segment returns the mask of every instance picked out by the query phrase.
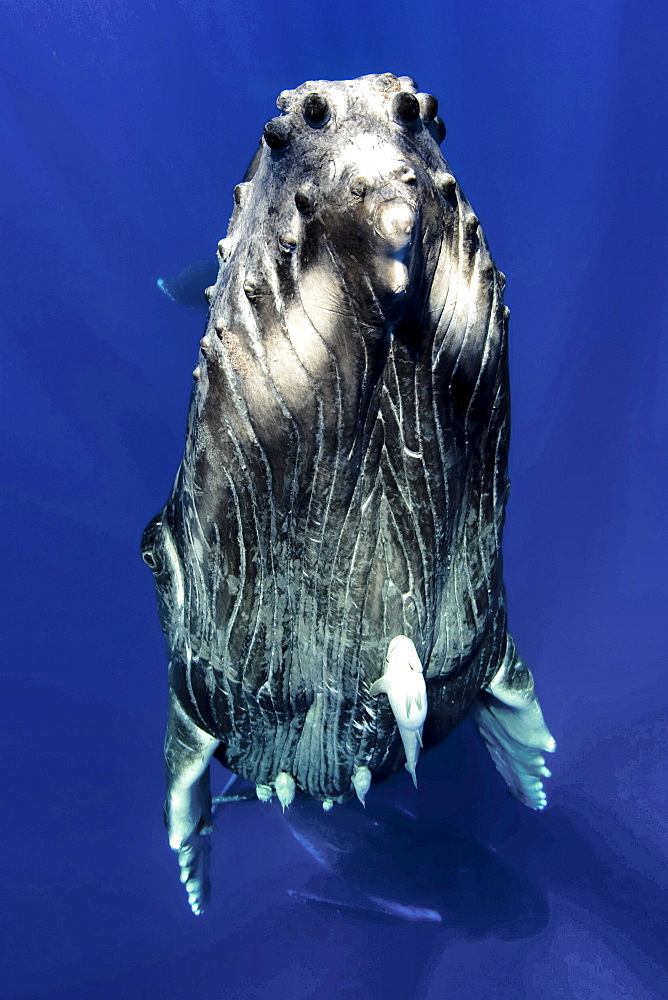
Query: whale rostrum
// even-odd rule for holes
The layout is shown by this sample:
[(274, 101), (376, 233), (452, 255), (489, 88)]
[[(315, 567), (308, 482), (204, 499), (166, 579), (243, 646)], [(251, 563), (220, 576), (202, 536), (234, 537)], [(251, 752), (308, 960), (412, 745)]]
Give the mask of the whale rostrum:
[(193, 911), (201, 914), (208, 900), (211, 817), (210, 767), (213, 757), (249, 784), (249, 796), (287, 809), (297, 794), (315, 797), (326, 811), (349, 800), (369, 801), (371, 785), (406, 767), (415, 783), (419, 752), (439, 744), (470, 711), (509, 790), (534, 810), (545, 807), (545, 753), (555, 749), (534, 693), (533, 679), (507, 630), (500, 544), (508, 489), (509, 391), (505, 278), (494, 264), (482, 228), (439, 147), (446, 136), (437, 101), (408, 78), (382, 73), (347, 81), (312, 81), (281, 93), (249, 167), (235, 191), (232, 217), (215, 255), (217, 274), (200, 297), (192, 294), (191, 281), (199, 266), (160, 286), (170, 295), (209, 309), (194, 369), (184, 455), (167, 503), (144, 531), (141, 554), (155, 576), (161, 622), (169, 648), (166, 825)]

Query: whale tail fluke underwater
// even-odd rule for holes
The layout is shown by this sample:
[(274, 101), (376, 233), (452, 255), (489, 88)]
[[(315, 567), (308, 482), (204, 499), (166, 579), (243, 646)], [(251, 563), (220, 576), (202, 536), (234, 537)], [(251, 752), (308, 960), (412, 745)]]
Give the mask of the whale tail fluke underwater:
[(216, 280), (218, 268), (216, 260), (212, 257), (198, 260), (188, 265), (173, 277), (158, 278), (156, 283), (158, 288), (173, 301), (206, 314), (210, 308), (206, 295), (205, 289), (213, 284)]
[(314, 81), (282, 93), (243, 181), (237, 185), (227, 235), (220, 240), (213, 273), (200, 261), (158, 286), (173, 299), (209, 310), (196, 368), (183, 459), (167, 503), (144, 531), (141, 556), (154, 573), (161, 621), (170, 651), (165, 822), (194, 914), (207, 906), (211, 822), (210, 764), (214, 758), (249, 783), (260, 801), (278, 800), (287, 814), (304, 795), (320, 801), (324, 815), (351, 798), (368, 805), (372, 786), (406, 767), (416, 785), (420, 752), (439, 744), (470, 711), (509, 790), (533, 810), (545, 808), (545, 753), (554, 750), (528, 671), (508, 632), (500, 550), (508, 485), (509, 390), (505, 278), (495, 265), (477, 218), (439, 149), (446, 133), (434, 96), (419, 91), (412, 78), (383, 73), (348, 81)]

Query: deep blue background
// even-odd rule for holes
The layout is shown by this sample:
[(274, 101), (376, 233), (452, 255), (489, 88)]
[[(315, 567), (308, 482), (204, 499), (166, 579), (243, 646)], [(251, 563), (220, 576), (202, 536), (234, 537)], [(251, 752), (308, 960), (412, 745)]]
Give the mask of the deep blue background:
[[(137, 998), (442, 998), (655, 998), (665, 989), (667, 874), (665, 466), (666, 446), (667, 5), (606, 0), (444, 2), (230, 3), (201, 0), (131, 3), (121, 0), (21, 0), (0, 9), (0, 156), (3, 466), (2, 680), (3, 870), (0, 996), (14, 1000)], [(165, 500), (179, 460), (202, 318), (167, 301), (154, 282), (215, 248), (231, 211), (231, 197), (279, 91), (307, 80), (387, 71), (410, 74), (439, 98), (448, 129), (444, 152), (478, 213), (498, 264), (508, 275), (513, 395), (512, 491), (504, 546), (511, 629), (535, 674), (546, 717), (558, 741), (548, 812), (537, 816), (511, 800), (468, 722), (422, 762), (417, 794), (406, 775), (375, 791), (377, 807), (397, 805), (416, 814), (389, 823), (381, 853), (360, 843), (353, 883), (388, 876), (382, 894), (413, 904), (420, 884), (442, 923), (415, 923), (302, 901), (286, 890), (337, 889), (291, 835), (277, 807), (229, 806), (214, 836), (214, 899), (204, 919), (190, 916), (161, 824), (166, 663), (150, 575), (137, 556), (140, 531)]]

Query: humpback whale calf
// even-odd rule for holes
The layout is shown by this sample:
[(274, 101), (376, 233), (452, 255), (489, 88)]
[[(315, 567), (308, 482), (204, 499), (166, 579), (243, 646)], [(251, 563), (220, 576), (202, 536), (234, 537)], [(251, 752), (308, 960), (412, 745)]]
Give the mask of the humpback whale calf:
[(479, 222), (439, 149), (446, 133), (434, 96), (419, 92), (412, 79), (385, 73), (347, 81), (316, 81), (282, 93), (244, 180), (234, 190), (235, 205), (226, 237), (219, 242), (217, 279), (206, 291), (210, 309), (194, 377), (183, 459), (167, 504), (145, 529), (141, 555), (154, 573), (162, 626), (169, 646), (166, 826), (193, 912), (202, 913), (208, 899), (211, 820), (210, 764), (213, 758), (255, 786), (257, 798), (287, 807), (298, 793), (318, 798), (326, 810), (355, 796), (363, 803), (373, 784), (405, 766), (416, 781), (419, 753), (441, 741), (469, 711), (511, 792), (532, 809), (544, 808), (545, 753), (555, 749), (535, 695), (533, 679), (507, 631), (500, 543), (508, 488), (509, 391), (504, 277), (494, 264)]

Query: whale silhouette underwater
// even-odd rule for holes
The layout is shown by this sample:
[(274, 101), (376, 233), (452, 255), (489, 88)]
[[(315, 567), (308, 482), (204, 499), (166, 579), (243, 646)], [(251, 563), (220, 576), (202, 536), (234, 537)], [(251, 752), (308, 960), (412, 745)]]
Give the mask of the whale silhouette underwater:
[[(210, 765), (213, 758), (251, 784), (258, 799), (289, 805), (298, 794), (314, 797), (326, 812), (356, 796), (363, 805), (370, 787), (405, 766), (415, 781), (419, 752), (439, 743), (470, 712), (511, 792), (532, 809), (544, 809), (545, 753), (555, 749), (534, 692), (533, 679), (507, 631), (500, 544), (508, 489), (509, 391), (504, 277), (492, 261), (481, 227), (439, 148), (446, 134), (433, 96), (419, 92), (411, 78), (382, 74), (341, 82), (316, 81), (282, 93), (243, 182), (237, 185), (227, 236), (219, 242), (215, 279), (207, 289), (208, 319), (194, 376), (184, 455), (168, 502), (143, 533), (142, 556), (154, 573), (161, 621), (169, 647), (166, 826), (193, 912), (202, 914), (208, 900), (211, 817)], [(161, 280), (163, 292), (196, 306), (197, 263), (181, 279)]]

